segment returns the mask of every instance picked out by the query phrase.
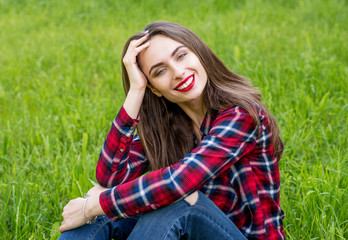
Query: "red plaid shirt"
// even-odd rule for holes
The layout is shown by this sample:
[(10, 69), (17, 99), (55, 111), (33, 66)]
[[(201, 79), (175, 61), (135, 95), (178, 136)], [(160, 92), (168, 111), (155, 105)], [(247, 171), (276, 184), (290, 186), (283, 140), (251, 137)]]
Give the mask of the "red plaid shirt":
[(100, 185), (112, 188), (100, 195), (100, 205), (108, 217), (113, 220), (151, 211), (170, 204), (179, 199), (183, 199), (194, 191), (199, 190), (209, 197), (235, 224), (248, 239), (285, 239), (282, 223), (284, 214), (279, 205), (279, 198), (280, 188), (278, 162), (274, 154), (273, 147), (270, 141), (272, 135), (269, 128), (268, 119), (260, 109), (259, 114), (260, 132), (255, 125), (250, 115), (244, 110), (239, 107), (230, 108), (220, 112), (218, 116), (214, 119), (207, 115), (202, 124), (201, 129), (203, 136), (200, 144), (176, 164), (144, 175), (148, 169), (148, 163), (138, 136), (133, 137), (138, 121), (130, 118), (122, 106), (118, 115), (114, 120), (103, 147), (97, 165), (96, 176)]

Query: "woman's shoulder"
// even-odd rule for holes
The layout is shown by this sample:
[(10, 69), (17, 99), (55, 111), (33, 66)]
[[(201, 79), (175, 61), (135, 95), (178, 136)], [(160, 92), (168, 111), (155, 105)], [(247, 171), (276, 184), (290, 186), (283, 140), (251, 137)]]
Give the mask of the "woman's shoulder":
[(251, 113), (251, 111), (257, 115), (262, 119), (263, 119), (267, 116), (266, 115), (263, 109), (259, 104), (255, 103), (254, 105), (250, 107), (250, 109), (243, 108), (242, 106), (236, 106), (223, 108), (223, 109), (219, 111), (218, 110), (216, 115), (217, 117), (228, 114), (235, 115), (242, 115), (246, 117), (248, 117), (246, 116), (252, 117), (250, 111)]
[[(216, 116), (214, 123), (218, 123), (221, 121), (235, 121), (244, 122), (247, 124), (259, 124), (263, 122), (267, 117), (266, 113), (265, 113), (260, 105), (256, 104), (248, 110), (240, 106), (238, 106), (228, 107), (216, 112), (215, 116)], [(258, 123), (256, 122), (254, 121), (258, 121)]]
[(223, 117), (235, 117), (239, 116), (244, 117), (251, 117), (251, 114), (244, 108), (240, 106), (234, 106), (232, 107), (227, 107), (215, 112), (217, 113), (215, 114), (216, 118), (217, 119)]
[(215, 120), (214, 120), (212, 125), (226, 125), (232, 122), (247, 124), (251, 124), (254, 122), (252, 117), (250, 113), (245, 109), (239, 106), (235, 106), (233, 107), (228, 107), (216, 112), (215, 116), (216, 116)]

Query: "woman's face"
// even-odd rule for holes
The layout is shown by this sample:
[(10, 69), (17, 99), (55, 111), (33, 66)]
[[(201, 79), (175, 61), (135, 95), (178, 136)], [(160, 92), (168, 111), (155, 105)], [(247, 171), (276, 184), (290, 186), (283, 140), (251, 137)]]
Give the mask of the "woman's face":
[(207, 82), (207, 76), (206, 72), (197, 56), (189, 49), (181, 43), (162, 35), (156, 35), (150, 39), (150, 46), (139, 54), (139, 64), (143, 72), (146, 76), (150, 83), (148, 86), (156, 96), (163, 96), (170, 101), (176, 103), (180, 106), (184, 104), (202, 104), (203, 92)]

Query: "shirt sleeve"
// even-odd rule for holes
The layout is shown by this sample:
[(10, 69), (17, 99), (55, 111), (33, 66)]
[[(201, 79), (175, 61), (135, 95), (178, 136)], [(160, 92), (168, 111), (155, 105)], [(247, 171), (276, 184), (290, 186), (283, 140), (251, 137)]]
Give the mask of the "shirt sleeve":
[(239, 107), (235, 107), (224, 111), (216, 118), (208, 135), (203, 138), (200, 145), (176, 164), (150, 173), (132, 181), (117, 186), (101, 194), (100, 199), (101, 206), (108, 217), (113, 220), (117, 220), (120, 217), (126, 217), (153, 210), (170, 204), (177, 200), (187, 196), (191, 193), (199, 189), (208, 182), (224, 171), (245, 155), (252, 151), (255, 145), (255, 140), (257, 136), (257, 128), (250, 115)]
[(133, 138), (138, 121), (131, 118), (122, 106), (117, 116), (113, 122), (103, 146), (98, 161), (96, 171), (96, 177), (99, 184), (105, 187), (112, 187), (134, 179), (138, 177), (146, 171), (147, 163), (139, 137), (137, 135)]

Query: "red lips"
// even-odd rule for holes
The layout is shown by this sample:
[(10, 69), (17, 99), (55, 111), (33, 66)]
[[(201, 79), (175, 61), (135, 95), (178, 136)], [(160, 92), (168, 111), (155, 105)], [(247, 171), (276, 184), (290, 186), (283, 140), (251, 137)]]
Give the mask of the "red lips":
[(194, 86), (195, 78), (194, 74), (191, 75), (187, 77), (182, 81), (175, 87), (175, 90), (182, 92), (185, 92), (190, 90)]

